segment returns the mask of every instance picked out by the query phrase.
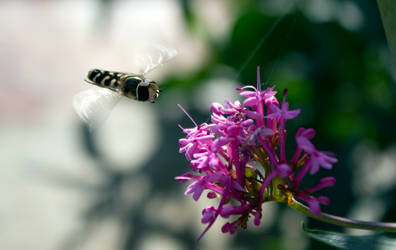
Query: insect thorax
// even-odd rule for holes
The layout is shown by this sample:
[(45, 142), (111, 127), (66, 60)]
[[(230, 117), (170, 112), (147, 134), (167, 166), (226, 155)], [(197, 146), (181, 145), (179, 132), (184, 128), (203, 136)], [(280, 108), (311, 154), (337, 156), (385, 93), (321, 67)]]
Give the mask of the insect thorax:
[(138, 76), (124, 75), (126, 76), (122, 78), (121, 83), (121, 91), (124, 96), (138, 100), (139, 100), (138, 95), (138, 89), (140, 89), (140, 84), (145, 80)]

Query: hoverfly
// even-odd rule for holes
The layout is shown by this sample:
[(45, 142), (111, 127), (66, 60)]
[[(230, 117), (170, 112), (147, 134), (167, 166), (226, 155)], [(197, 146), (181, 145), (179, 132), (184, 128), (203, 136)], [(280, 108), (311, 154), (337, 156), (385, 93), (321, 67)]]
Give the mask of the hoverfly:
[(92, 128), (106, 119), (115, 105), (123, 96), (138, 101), (146, 101), (154, 103), (159, 95), (159, 88), (156, 82), (146, 78), (145, 75), (168, 61), (177, 55), (177, 51), (172, 49), (157, 45), (154, 49), (155, 55), (148, 54), (139, 60), (139, 64), (146, 67), (137, 74), (96, 69), (90, 70), (85, 81), (98, 87), (79, 92), (73, 97), (73, 105), (78, 116)]

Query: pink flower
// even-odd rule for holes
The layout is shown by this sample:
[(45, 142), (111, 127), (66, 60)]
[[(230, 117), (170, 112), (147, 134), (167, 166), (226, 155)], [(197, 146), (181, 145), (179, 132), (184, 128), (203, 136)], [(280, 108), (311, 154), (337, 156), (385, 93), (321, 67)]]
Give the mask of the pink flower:
[(215, 218), (216, 213), (216, 209), (212, 206), (210, 206), (206, 208), (202, 211), (202, 217), (201, 221), (204, 225), (205, 224), (214, 220)]
[(338, 162), (337, 158), (331, 157), (322, 152), (318, 151), (313, 151), (311, 155), (312, 165), (310, 170), (310, 174), (314, 174), (319, 171), (319, 167), (324, 167), (322, 168), (330, 169), (332, 168), (332, 164)]
[(282, 103), (282, 108), (280, 109), (277, 105), (271, 104), (270, 106), (272, 113), (273, 114), (269, 114), (266, 118), (273, 119), (282, 119), (286, 120), (293, 119), (300, 113), (300, 110), (298, 109), (289, 111), (289, 105), (287, 102), (283, 102), (285, 103)]
[(254, 91), (243, 91), (239, 94), (244, 97), (247, 97), (243, 103), (244, 106), (256, 107), (257, 106), (263, 102), (267, 105), (270, 104), (278, 104), (277, 99), (276, 101), (275, 95), (277, 92), (272, 90), (276, 87), (269, 88), (263, 91), (260, 91), (258, 87), (257, 89), (253, 86), (246, 86), (244, 87), (236, 89), (239, 90), (251, 89)]
[(250, 205), (246, 204), (248, 205), (237, 206), (233, 206), (230, 204), (226, 204), (228, 205), (224, 206), (220, 214), (221, 214), (222, 217), (227, 218), (231, 215), (237, 214), (241, 214), (250, 209)]
[[(285, 127), (288, 120), (293, 119), (300, 113), (299, 109), (289, 111), (289, 104), (286, 100), (286, 90), (280, 107), (275, 95), (274, 87), (262, 91), (258, 72), (257, 88), (250, 86), (239, 88), (241, 96), (245, 98), (242, 104), (238, 101), (233, 102), (226, 100), (224, 105), (217, 103), (211, 105), (211, 123), (198, 125), (183, 108), (179, 106), (192, 121), (195, 126), (189, 129), (181, 128), (186, 136), (179, 140), (179, 153), (185, 153), (186, 158), (190, 163), (190, 170), (194, 173), (186, 173), (175, 178), (180, 182), (192, 181), (185, 191), (185, 195), (192, 194), (192, 198), (196, 201), (207, 191), (207, 198), (220, 200), (217, 207), (213, 206), (203, 209), (201, 223), (208, 224), (198, 239), (203, 236), (219, 216), (225, 219), (237, 218), (224, 224), (221, 232), (234, 234), (239, 228), (246, 229), (249, 218), (253, 217), (254, 225), (259, 226), (262, 215), (262, 204), (268, 201), (285, 199), (291, 195), (295, 198), (307, 203), (312, 213), (318, 216), (321, 212), (320, 206), (329, 204), (329, 198), (322, 196), (316, 197), (312, 194), (324, 188), (330, 187), (335, 184), (335, 177), (329, 177), (321, 178), (319, 185), (303, 190), (299, 188), (304, 176), (309, 172), (314, 175), (321, 168), (330, 169), (337, 159), (317, 150), (311, 141), (315, 134), (315, 130), (300, 128), (296, 134), (296, 149), (292, 157), (289, 161), (285, 151), (286, 143), (286, 133)], [(259, 164), (262, 166), (253, 167)]]
[(297, 146), (307, 152), (311, 152), (315, 149), (313, 144), (309, 141), (315, 136), (315, 130), (313, 129), (309, 129), (299, 128), (296, 134), (296, 136)]

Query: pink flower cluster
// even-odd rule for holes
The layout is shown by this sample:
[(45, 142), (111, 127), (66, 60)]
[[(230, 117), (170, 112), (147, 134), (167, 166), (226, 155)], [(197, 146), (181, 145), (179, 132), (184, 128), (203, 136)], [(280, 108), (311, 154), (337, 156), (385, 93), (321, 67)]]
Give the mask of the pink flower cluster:
[(319, 204), (328, 205), (330, 200), (325, 196), (313, 197), (312, 193), (335, 184), (335, 177), (322, 178), (317, 186), (300, 191), (300, 184), (307, 173), (314, 174), (321, 168), (332, 169), (332, 164), (337, 162), (337, 159), (317, 150), (311, 141), (315, 134), (314, 129), (308, 129), (300, 128), (296, 134), (296, 150), (290, 161), (286, 156), (285, 148), (286, 138), (285, 121), (295, 118), (301, 110), (289, 110), (289, 105), (285, 100), (286, 90), (283, 95), (283, 100), (280, 105), (275, 95), (274, 87), (261, 91), (261, 83), (258, 69), (257, 89), (253, 86), (247, 86), (238, 89), (245, 98), (244, 102), (225, 100), (225, 106), (215, 102), (211, 106), (211, 123), (198, 125), (179, 104), (179, 106), (196, 125), (192, 128), (181, 128), (187, 136), (179, 140), (180, 153), (185, 153), (185, 157), (190, 163), (190, 170), (194, 173), (186, 173), (175, 178), (180, 182), (193, 181), (186, 189), (185, 195), (192, 194), (193, 199), (197, 201), (206, 189), (208, 199), (220, 198), (217, 207), (211, 206), (205, 208), (202, 212), (201, 222), (208, 225), (199, 237), (198, 241), (212, 225), (219, 216), (227, 219), (232, 215), (235, 219), (223, 225), (222, 232), (234, 234), (238, 228), (246, 229), (248, 220), (251, 215), (256, 226), (260, 225), (262, 214), (262, 203), (270, 201), (290, 202), (290, 199), (298, 199), (306, 202), (313, 214), (317, 215), (321, 213)]

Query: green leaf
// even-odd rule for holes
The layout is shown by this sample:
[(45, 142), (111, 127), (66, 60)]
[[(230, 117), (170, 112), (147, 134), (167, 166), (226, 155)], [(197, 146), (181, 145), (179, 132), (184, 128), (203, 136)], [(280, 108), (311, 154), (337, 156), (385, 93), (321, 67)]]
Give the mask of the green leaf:
[(379, 9), (380, 11), (382, 20), (387, 38), (390, 50), (392, 54), (393, 60), (394, 65), (396, 65), (396, 1), (394, 0), (377, 0)]
[(317, 240), (329, 245), (342, 249), (361, 250), (373, 250), (371, 249), (380, 250), (392, 250), (396, 249), (396, 239), (389, 238), (381, 234), (372, 234), (368, 235), (356, 236), (335, 232), (325, 231), (314, 229), (309, 229), (303, 224), (302, 226), (305, 233), (310, 237)]

